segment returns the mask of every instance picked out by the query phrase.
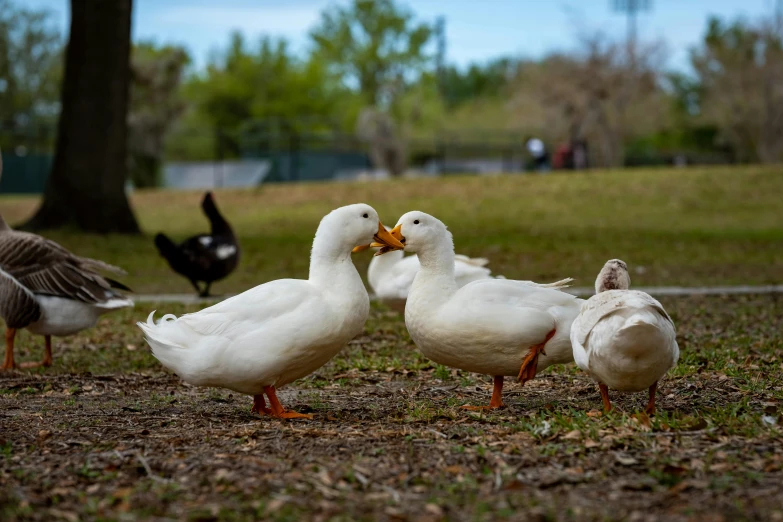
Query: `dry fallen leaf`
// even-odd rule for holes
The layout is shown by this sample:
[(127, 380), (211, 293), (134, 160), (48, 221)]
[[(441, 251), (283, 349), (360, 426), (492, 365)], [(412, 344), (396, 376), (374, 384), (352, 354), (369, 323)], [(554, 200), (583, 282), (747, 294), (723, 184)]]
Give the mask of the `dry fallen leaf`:
[(638, 463), (638, 461), (634, 458), (629, 456), (617, 454), (615, 457), (615, 460), (622, 465), (628, 466), (633, 465)]
[(436, 504), (430, 503), (429, 503), (424, 506), (424, 510), (428, 513), (433, 515), (437, 517), (441, 517), (445, 514), (444, 513), (442, 508)]
[(54, 517), (65, 519), (71, 522), (78, 522), (79, 520), (77, 513), (73, 512), (67, 511), (51, 508), (48, 513)]

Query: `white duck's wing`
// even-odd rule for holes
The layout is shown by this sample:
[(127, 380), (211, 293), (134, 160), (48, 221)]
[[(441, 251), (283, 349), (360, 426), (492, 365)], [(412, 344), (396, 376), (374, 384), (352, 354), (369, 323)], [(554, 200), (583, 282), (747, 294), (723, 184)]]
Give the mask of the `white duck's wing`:
[[(298, 320), (307, 321), (304, 310), (313, 308), (314, 301), (321, 301), (321, 292), (306, 280), (282, 279), (263, 284), (197, 312), (181, 316), (177, 321), (185, 325), (197, 334), (207, 336), (235, 337), (240, 336), (249, 328), (256, 329), (276, 320)], [(308, 320), (318, 320), (314, 316)]]
[[(496, 339), (495, 343), (516, 350), (524, 346), (530, 346), (542, 342), (561, 320), (570, 321), (578, 309), (581, 300), (572, 295), (552, 289), (529, 285), (519, 281), (496, 279), (486, 279), (473, 282), (459, 289), (442, 309), (439, 318), (451, 324), (453, 328), (464, 330), (466, 336), (475, 335), (478, 340), (483, 337)], [(567, 331), (559, 334), (567, 336)]]
[(626, 391), (639, 391), (647, 388), (660, 379), (677, 361), (679, 354), (675, 326), (659, 302), (643, 292), (628, 290), (611, 290), (600, 293), (586, 302), (578, 318), (573, 322), (571, 335), (573, 354), (580, 367), (611, 388)]
[(327, 348), (333, 347), (341, 326), (339, 316), (323, 297), (320, 290), (307, 281), (289, 279), (270, 282), (196, 313), (185, 315), (179, 318), (165, 315), (157, 325), (152, 322), (152, 316), (137, 325), (143, 330), (155, 357), (164, 365), (192, 384), (204, 386), (219, 386), (254, 395), (262, 385), (282, 385), (306, 374), (325, 363), (334, 353)]
[(669, 324), (674, 328), (673, 322), (661, 304), (647, 293), (631, 290), (609, 290), (598, 294), (585, 301), (581, 308), (578, 322), (575, 321), (572, 327), (572, 342), (584, 347), (591, 332), (598, 323), (605, 317), (622, 310), (630, 308), (651, 310), (660, 316), (661, 320)]
[(491, 279), (477, 280), (459, 289), (452, 300), (457, 299), (466, 301), (471, 300), (479, 302), (495, 302), (502, 303), (512, 306), (531, 306), (547, 308), (551, 306), (573, 306), (576, 302), (582, 302), (572, 295), (558, 290), (567, 287), (572, 280), (568, 278), (554, 283), (542, 284), (529, 281), (523, 281), (504, 279)]

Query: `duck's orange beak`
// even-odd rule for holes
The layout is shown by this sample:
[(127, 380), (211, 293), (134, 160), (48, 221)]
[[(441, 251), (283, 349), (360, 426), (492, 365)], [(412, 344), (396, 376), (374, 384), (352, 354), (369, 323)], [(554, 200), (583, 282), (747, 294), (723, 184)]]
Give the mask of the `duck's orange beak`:
[(404, 246), (405, 239), (401, 232), (401, 225), (397, 225), (391, 232), (384, 230), (389, 239), (381, 240), (377, 234), (375, 237), (376, 241), (369, 246), (378, 247), (381, 249), (374, 255), (378, 256), (394, 250), (404, 250), (405, 244)]
[(382, 248), (376, 255), (393, 250), (404, 250), (404, 245), (393, 234), (386, 230), (386, 229), (380, 221), (378, 231), (373, 237), (374, 242), (368, 245), (361, 245), (356, 247), (351, 251), (355, 253), (363, 251), (371, 247)]

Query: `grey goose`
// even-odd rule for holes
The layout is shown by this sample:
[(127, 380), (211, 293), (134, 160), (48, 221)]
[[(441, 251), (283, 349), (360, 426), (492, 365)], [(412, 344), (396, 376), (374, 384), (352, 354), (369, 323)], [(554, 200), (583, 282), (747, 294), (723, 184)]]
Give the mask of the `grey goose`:
[[(25, 363), (20, 367), (50, 366), (52, 362), (51, 345), (51, 336), (64, 336), (73, 334), (95, 325), (100, 315), (121, 308), (133, 306), (134, 302), (114, 289), (130, 290), (119, 282), (102, 276), (98, 271), (106, 271), (120, 274), (125, 273), (121, 269), (97, 260), (76, 256), (55, 242), (38, 235), (11, 229), (0, 214), (0, 315), (6, 324), (6, 351), (2, 369), (11, 369), (15, 367), (14, 354), (14, 341), (17, 330), (27, 328), (30, 332), (45, 336), (45, 357), (40, 363)], [(0, 159), (0, 173), (3, 167)]]

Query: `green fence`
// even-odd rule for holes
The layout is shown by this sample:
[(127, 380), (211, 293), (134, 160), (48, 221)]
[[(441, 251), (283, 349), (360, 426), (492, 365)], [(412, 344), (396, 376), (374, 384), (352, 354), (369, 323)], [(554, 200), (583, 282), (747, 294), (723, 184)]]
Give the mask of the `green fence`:
[(53, 159), (52, 155), (34, 154), (19, 156), (12, 153), (4, 153), (2, 158), (3, 164), (2, 175), (0, 179), (0, 194), (35, 194), (43, 192), (52, 166)]
[(284, 182), (330, 180), (334, 178), (337, 173), (344, 170), (367, 169), (371, 167), (371, 163), (367, 155), (359, 152), (339, 151), (318, 151), (298, 150), (293, 152), (285, 152), (246, 154), (245, 158), (262, 159), (269, 159), (272, 163), (271, 171), (263, 182)]

